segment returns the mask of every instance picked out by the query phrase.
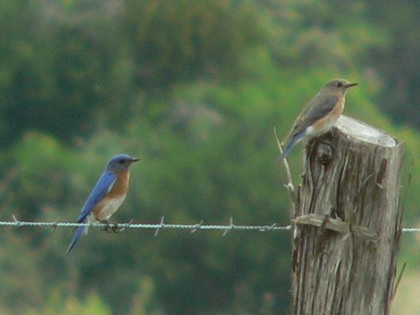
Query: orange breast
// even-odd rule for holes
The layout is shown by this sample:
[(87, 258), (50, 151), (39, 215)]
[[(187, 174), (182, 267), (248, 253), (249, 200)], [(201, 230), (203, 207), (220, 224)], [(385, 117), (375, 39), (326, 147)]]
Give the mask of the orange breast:
[(129, 183), (129, 179), (130, 175), (128, 171), (117, 174), (117, 179), (113, 186), (111, 190), (93, 209), (92, 214), (93, 219), (98, 221), (107, 220), (116, 212), (121, 205), (125, 199), (128, 189)]

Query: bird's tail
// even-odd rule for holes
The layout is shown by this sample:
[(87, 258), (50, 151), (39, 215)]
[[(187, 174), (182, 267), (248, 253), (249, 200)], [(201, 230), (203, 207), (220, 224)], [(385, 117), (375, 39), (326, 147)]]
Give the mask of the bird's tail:
[[(66, 252), (66, 256), (67, 256), (76, 244), (80, 238), (84, 233), (87, 228), (86, 226), (79, 226), (77, 229), (72, 241), (69, 246)], [(84, 223), (87, 221), (85, 220), (81, 222)]]
[(278, 163), (281, 163), (288, 155), (297, 143), (298, 143), (303, 139), (305, 135), (305, 131), (303, 131), (299, 133), (294, 135), (288, 140), (283, 152), (282, 153), (279, 157), (278, 159)]

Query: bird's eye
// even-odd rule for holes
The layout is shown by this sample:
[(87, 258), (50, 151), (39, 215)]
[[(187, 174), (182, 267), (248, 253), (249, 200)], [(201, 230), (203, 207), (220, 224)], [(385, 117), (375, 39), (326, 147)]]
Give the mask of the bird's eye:
[(119, 162), (119, 164), (124, 164), (125, 162), (125, 160), (124, 159), (120, 159)]
[(336, 83), (337, 88), (338, 87), (342, 87), (344, 85), (343, 82), (340, 81)]

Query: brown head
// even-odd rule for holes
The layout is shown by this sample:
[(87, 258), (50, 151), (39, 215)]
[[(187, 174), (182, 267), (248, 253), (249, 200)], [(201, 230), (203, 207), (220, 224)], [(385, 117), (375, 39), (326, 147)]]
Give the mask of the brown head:
[(323, 88), (321, 92), (327, 92), (332, 93), (336, 95), (345, 95), (348, 89), (352, 87), (357, 85), (359, 83), (351, 83), (343, 79), (336, 79), (327, 83)]

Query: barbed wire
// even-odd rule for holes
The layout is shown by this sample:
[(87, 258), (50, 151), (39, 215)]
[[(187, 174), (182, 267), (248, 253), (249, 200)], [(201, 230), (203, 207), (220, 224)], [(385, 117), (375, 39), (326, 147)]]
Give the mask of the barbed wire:
[[(150, 229), (155, 230), (155, 235), (156, 237), (161, 229), (174, 229), (189, 230), (193, 233), (199, 230), (204, 230), (223, 231), (223, 237), (230, 231), (236, 230), (265, 232), (272, 231), (284, 231), (291, 230), (291, 225), (279, 226), (275, 223), (268, 225), (238, 225), (234, 224), (232, 216), (228, 225), (224, 225), (222, 224), (218, 225), (204, 224), (204, 221), (194, 224), (177, 224), (165, 223), (163, 215), (159, 224), (142, 224), (134, 223), (131, 221), (127, 223), (89, 223), (59, 222), (58, 220), (50, 222), (45, 222), (23, 221), (19, 220), (13, 215), (13, 221), (0, 221), (0, 227), (4, 226), (17, 227), (49, 227), (54, 230), (59, 227), (70, 228), (76, 228), (82, 226), (106, 229), (112, 228), (121, 231), (128, 229)], [(402, 228), (402, 232), (407, 233), (416, 233), (420, 232), (420, 228), (415, 227), (413, 228)]]
[(127, 229), (151, 229), (156, 230), (155, 235), (156, 237), (161, 229), (178, 229), (189, 230), (193, 233), (199, 230), (219, 230), (223, 231), (223, 237), (230, 231), (235, 230), (241, 230), (265, 232), (272, 231), (291, 230), (291, 225), (283, 226), (277, 226), (277, 222), (270, 225), (235, 225), (231, 217), (228, 225), (216, 225), (204, 224), (204, 221), (194, 224), (177, 224), (165, 223), (163, 215), (159, 224), (139, 224), (130, 222), (126, 223), (79, 223), (59, 222), (58, 220), (51, 222), (44, 222), (22, 221), (18, 220), (13, 214), (13, 221), (0, 221), (0, 226), (23, 227), (51, 227), (53, 230), (59, 227), (70, 228), (74, 228), (82, 226), (97, 228), (107, 229), (111, 228), (120, 231)]
[(420, 228), (402, 228), (402, 232), (411, 233), (420, 232)]

